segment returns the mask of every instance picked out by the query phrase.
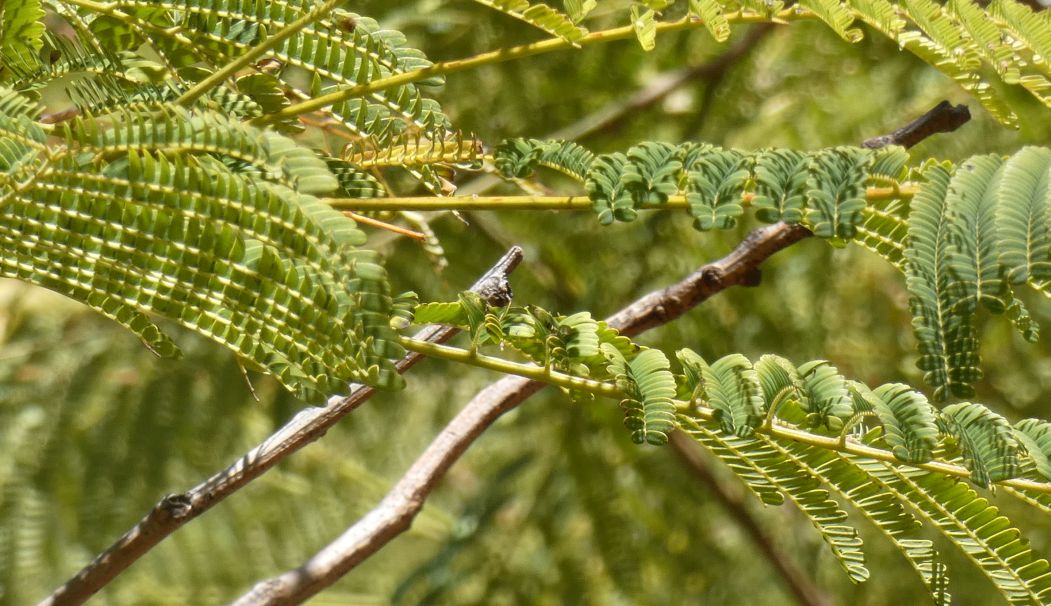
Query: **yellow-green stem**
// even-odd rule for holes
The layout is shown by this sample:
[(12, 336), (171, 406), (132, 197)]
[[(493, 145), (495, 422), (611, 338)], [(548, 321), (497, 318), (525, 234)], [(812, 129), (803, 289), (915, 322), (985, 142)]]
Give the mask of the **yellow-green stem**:
[[(354, 198), (324, 198), (324, 202), (339, 210), (360, 211), (408, 211), (443, 210), (471, 211), (488, 210), (558, 210), (566, 211), (592, 209), (592, 201), (586, 196), (552, 196), (512, 195), (506, 196), (397, 197), (360, 199)], [(866, 193), (867, 201), (873, 202), (912, 197), (917, 188), (911, 183), (892, 188), (869, 188)], [(688, 206), (684, 195), (669, 196), (668, 202), (643, 204), (642, 209), (684, 209)], [(746, 206), (750, 203), (754, 195), (746, 192), (742, 201)]]
[(407, 349), (429, 356), (453, 361), (523, 377), (566, 388), (583, 391), (606, 397), (619, 398), (623, 396), (622, 392), (614, 386), (604, 382), (576, 377), (530, 363), (520, 363), (489, 356), (472, 351), (401, 336), (399, 340), (400, 344)]
[[(625, 395), (611, 383), (576, 377), (533, 364), (514, 362), (454, 347), (417, 340), (403, 336), (398, 340), (405, 348), (429, 356), (467, 364), (570, 389), (589, 392), (596, 395), (619, 399)], [(904, 465), (964, 479), (970, 479), (970, 471), (961, 466), (939, 461), (915, 464), (902, 463), (892, 452), (836, 436), (818, 435), (780, 423), (776, 420), (761, 427), (757, 431), (775, 438), (791, 440), (824, 449), (899, 465)], [(996, 484), (1036, 493), (1051, 494), (1051, 484), (1022, 478), (1015, 478), (1002, 481)], [(715, 409), (694, 402), (674, 401), (677, 410), (689, 416), (709, 421), (716, 417)]]
[[(445, 75), (480, 66), (514, 60), (560, 50), (635, 37), (634, 25), (629, 25), (590, 33), (575, 41), (556, 37), (533, 43), (488, 52), (466, 58), (436, 63), (428, 67), (414, 70), (343, 89), (289, 106), (278, 112), (257, 118), (251, 122), (258, 125), (271, 123), (318, 110), (339, 102), (436, 76)], [(781, 23), (789, 21), (814, 18), (810, 11), (800, 11), (793, 8), (784, 10), (775, 17), (768, 17), (756, 14), (744, 14), (741, 10), (726, 15), (727, 21), (734, 24), (776, 22)], [(655, 30), (659, 33), (678, 31), (704, 26), (702, 21), (691, 16), (676, 21), (658, 23)]]

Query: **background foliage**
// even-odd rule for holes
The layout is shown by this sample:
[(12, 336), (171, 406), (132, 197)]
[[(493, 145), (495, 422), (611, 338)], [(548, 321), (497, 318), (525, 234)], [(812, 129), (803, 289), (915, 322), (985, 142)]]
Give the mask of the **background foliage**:
[[(612, 406), (575, 405), (547, 391), (508, 416), (470, 450), (408, 533), (311, 604), (547, 604), (790, 603), (791, 598), (746, 536), (668, 449), (639, 448), (621, 428), (622, 414)], [(192, 485), (264, 437), (302, 406), (267, 378), (251, 375), (261, 401), (254, 403), (231, 355), (201, 338), (173, 329), (186, 358), (158, 361), (125, 331), (49, 293), (4, 282), (0, 364), (0, 604), (24, 604), (39, 598), (107, 544), (162, 495)], [(163, 544), (98, 595), (98, 604), (211, 603), (230, 600), (257, 578), (292, 567), (372, 506), (449, 417), (493, 375), (450, 366), (430, 361), (411, 374), (412, 390), (376, 398), (319, 441)], [(953, 82), (877, 35), (850, 46), (818, 22), (768, 30), (749, 52), (713, 76), (692, 82), (651, 107), (631, 113), (583, 139), (596, 152), (623, 150), (638, 140), (702, 140), (727, 147), (789, 146), (807, 149), (856, 142), (888, 131), (943, 98), (970, 101)], [(449, 214), (428, 217), (447, 254), (449, 268), (436, 274), (431, 257), (416, 244), (372, 232), (370, 244), (382, 251), (396, 292), (415, 287), (424, 299), (451, 299), (512, 242), (526, 246), (528, 264), (513, 277), (517, 299), (567, 313), (587, 308), (598, 317), (724, 253), (753, 225), (699, 235), (682, 213), (648, 213), (632, 224), (598, 228), (591, 214), (471, 213), (467, 225)], [(770, 351), (798, 361), (827, 357), (846, 375), (874, 385), (895, 380), (921, 386), (903, 282), (890, 267), (856, 246), (840, 252), (814, 240), (797, 246), (767, 263), (761, 288), (729, 290), (674, 323), (640, 339), (667, 351), (688, 346), (711, 360), (736, 351), (753, 358)], [(451, 75), (437, 97), (453, 123), (487, 141), (554, 132), (650, 84), (664, 72), (706, 62), (752, 32), (740, 27), (725, 45), (698, 31), (666, 35), (650, 54), (631, 39)], [(535, 31), (473, 2), (364, 0), (352, 8), (404, 33), (434, 61), (535, 39)], [(749, 500), (767, 533), (837, 603), (878, 604), (919, 601), (925, 593), (898, 555), (874, 549), (872, 567), (903, 582), (850, 584), (806, 521), (791, 508), (764, 508)], [(1051, 367), (1045, 342), (1029, 346), (1005, 322), (982, 325), (986, 375), (976, 396), (1013, 421), (1026, 416), (1050, 418)], [(1021, 91), (1010, 90), (1022, 128), (1008, 131), (979, 109), (964, 130), (923, 143), (913, 154), (958, 158), (1051, 141), (1046, 111)], [(992, 604), (994, 590), (956, 561), (952, 591), (959, 604)], [(1048, 553), (1051, 528), (1044, 516), (1030, 512), (1014, 517), (1040, 552)], [(1051, 305), (1025, 292), (1033, 315), (1046, 327)]]

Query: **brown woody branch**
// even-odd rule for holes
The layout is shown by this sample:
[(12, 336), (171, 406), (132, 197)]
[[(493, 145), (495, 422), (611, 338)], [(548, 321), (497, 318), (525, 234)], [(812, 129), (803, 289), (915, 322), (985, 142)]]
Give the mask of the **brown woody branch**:
[[(235, 606), (287, 605), (300, 603), (337, 580), (410, 526), (412, 521), (447, 470), (497, 418), (543, 388), (544, 384), (516, 377), (506, 377), (482, 390), (446, 426), (380, 503), (342, 535), (297, 569), (259, 583), (247, 594), (235, 602)], [(758, 284), (758, 266), (776, 252), (811, 234), (806, 229), (781, 223), (756, 230), (725, 258), (704, 266), (680, 282), (642, 297), (607, 319), (608, 323), (630, 337), (650, 328), (672, 321), (709, 297), (732, 286), (754, 286)]]
[[(39, 606), (61, 606), (81, 604), (170, 534), (266, 472), (280, 461), (322, 436), (341, 419), (377, 393), (370, 387), (353, 385), (348, 396), (332, 398), (326, 406), (307, 408), (232, 465), (184, 493), (167, 495), (137, 524), (78, 573), (41, 602)], [(519, 264), (524, 256), (520, 247), (514, 246), (470, 288), (493, 305), (504, 306), (510, 302), (510, 287), (506, 278)], [(458, 332), (456, 328), (431, 326), (420, 331), (414, 338), (440, 343), (446, 341)], [(411, 352), (396, 363), (397, 370), (403, 373), (422, 359), (420, 354)]]
[[(543, 384), (516, 377), (506, 377), (482, 390), (447, 425), (378, 505), (341, 535), (298, 568), (258, 583), (247, 593), (235, 602), (234, 606), (282, 606), (299, 604), (336, 581), (408, 528), (428, 497), (451, 466), (495, 420), (541, 389)], [(727, 257), (704, 266), (680, 282), (644, 296), (607, 319), (608, 323), (625, 335), (634, 336), (650, 328), (670, 322), (713, 295), (732, 286), (757, 286), (760, 280), (759, 266), (773, 254), (813, 234), (803, 226), (779, 223), (752, 231)], [(870, 147), (890, 145), (912, 146), (931, 134), (953, 131), (969, 119), (969, 112), (942, 102), (926, 114), (896, 132), (865, 143)]]

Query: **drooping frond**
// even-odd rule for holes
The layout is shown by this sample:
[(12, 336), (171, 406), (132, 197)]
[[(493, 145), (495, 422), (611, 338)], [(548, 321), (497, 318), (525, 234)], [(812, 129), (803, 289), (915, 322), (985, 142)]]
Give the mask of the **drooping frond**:
[(302, 398), (313, 399), (343, 390), (348, 380), (395, 388), (400, 380), (388, 360), (401, 354), (389, 326), (392, 303), (384, 273), (374, 254), (357, 248), (365, 239), (352, 223), (309, 194), (332, 191), (338, 183), (322, 160), (289, 139), (215, 114), (168, 107), (163, 114), (124, 112), (119, 123), (106, 127), (89, 114), (68, 125), (65, 147), (42, 149), (43, 131), (32, 119), (35, 109), (16, 94), (0, 92), (0, 196), (0, 244), (4, 251), (1, 273), (39, 284), (77, 299), (132, 329), (158, 354), (175, 355), (174, 345), (143, 314), (166, 316), (227, 346), (252, 365), (268, 370)]
[[(45, 15), (40, 0), (6, 0), (0, 7), (0, 64), (34, 64), (37, 60), (37, 53), (42, 47), (45, 28), (42, 20)], [(0, 74), (4, 70), (0, 66)]]
[(901, 500), (909, 502), (917, 512), (959, 548), (961, 552), (974, 562), (1011, 604), (1043, 604), (1051, 597), (1051, 572), (1047, 561), (1038, 558), (1028, 546), (1020, 531), (1012, 526), (1011, 522), (966, 484), (933, 472), (918, 474), (888, 463), (858, 461), (859, 466), (878, 480)]
[(935, 399), (943, 399), (951, 393), (966, 398), (974, 393), (971, 384), (981, 378), (976, 338), (972, 315), (953, 313), (957, 291), (953, 288), (949, 236), (949, 210), (946, 206), (946, 197), (949, 192), (950, 171), (942, 166), (933, 166), (924, 173), (928, 184), (913, 198), (909, 222), (909, 238), (906, 250), (906, 283), (910, 296), (910, 307), (921, 356), (918, 365), (925, 373), (925, 381), (936, 388)]
[[(683, 429), (731, 467), (758, 496), (773, 490), (779, 495), (774, 504), (780, 504), (786, 498), (797, 506), (826, 542), (835, 558), (847, 573), (852, 582), (863, 582), (869, 578), (869, 571), (866, 566), (862, 540), (856, 528), (846, 523), (847, 514), (822, 486), (822, 477), (802, 470), (795, 457), (785, 457), (782, 447), (775, 442), (759, 436), (748, 438), (720, 435), (691, 420), (683, 420)], [(773, 500), (768, 496), (762, 500), (768, 504)]]
[[(954, 405), (939, 413), (922, 395), (902, 385), (885, 385), (873, 389), (844, 379), (834, 372), (819, 381), (833, 385), (843, 385), (853, 394), (842, 413), (865, 423), (869, 417), (878, 425), (855, 440), (890, 450), (895, 457), (878, 461), (867, 455), (800, 439), (800, 433), (782, 436), (777, 427), (815, 426), (804, 413), (815, 408), (814, 401), (836, 391), (805, 389), (806, 375), (813, 372), (815, 362), (796, 367), (776, 356), (765, 356), (755, 364), (762, 389), (759, 410), (768, 410), (769, 422), (745, 438), (726, 423), (722, 395), (686, 389), (692, 400), (690, 409), (679, 408), (678, 425), (722, 460), (767, 504), (779, 505), (787, 498), (797, 504), (821, 532), (852, 579), (859, 582), (868, 577), (859, 543), (848, 540), (857, 530), (845, 525), (840, 532), (830, 533), (828, 524), (840, 524), (846, 516), (828, 518), (817, 514), (825, 485), (865, 516), (907, 556), (939, 605), (948, 603), (946, 568), (930, 542), (917, 533), (922, 528), (913, 512), (932, 525), (974, 561), (1012, 604), (1044, 603), (1051, 592), (1051, 574), (1047, 561), (1036, 557), (1009, 520), (959, 480), (938, 472), (905, 467), (902, 463), (920, 464), (953, 456), (951, 451), (961, 450), (972, 481), (983, 486), (1019, 474), (1025, 465), (1045, 466), (1050, 432), (1043, 421), (1026, 421), (1014, 429), (988, 408), (970, 403)], [(687, 388), (697, 380), (700, 358), (688, 350), (678, 353), (685, 373), (680, 380)], [(712, 364), (748, 364), (735, 354)], [(1026, 496), (1037, 503), (1042, 497)]]

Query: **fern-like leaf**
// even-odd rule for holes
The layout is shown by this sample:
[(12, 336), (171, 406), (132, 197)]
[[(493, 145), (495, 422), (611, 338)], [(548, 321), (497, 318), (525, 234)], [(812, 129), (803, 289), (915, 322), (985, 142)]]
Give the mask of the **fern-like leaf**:
[[(934, 409), (923, 395), (902, 384), (884, 384), (871, 391), (861, 384), (851, 383), (851, 389), (860, 399), (860, 404), (871, 407), (883, 427), (883, 439), (898, 459), (910, 463), (924, 463), (932, 459), (934, 449), (938, 441), (938, 430)], [(864, 410), (859, 405), (855, 407)]]
[(37, 63), (36, 55), (42, 47), (45, 30), (43, 19), (45, 15), (40, 0), (6, 0), (0, 7), (0, 60), (5, 64), (25, 64), (32, 65)]
[(703, 231), (714, 229), (728, 229), (736, 225), (737, 218), (743, 214), (741, 199), (744, 186), (750, 174), (748, 167), (748, 158), (735, 150), (712, 150), (700, 156), (686, 167), (688, 177), (687, 198), (690, 214), (695, 218), (694, 227)]
[(1030, 282), (1039, 285), (1051, 280), (1051, 238), (1048, 217), (1051, 193), (1051, 148), (1027, 147), (1012, 156), (1004, 166), (996, 214), (996, 226), (999, 238), (1000, 261), (1007, 267), (1007, 277), (1012, 284)]
[[(571, 42), (578, 40), (587, 32), (576, 24), (579, 18), (574, 19), (541, 3), (532, 4), (527, 0), (473, 0), (479, 3), (523, 21), (550, 34)], [(581, 6), (574, 12), (582, 17), (585, 9)]]
[(953, 313), (955, 298), (950, 271), (949, 220), (945, 202), (951, 174), (944, 166), (932, 166), (924, 173), (927, 183), (913, 199), (909, 221), (909, 242), (906, 251), (906, 285), (909, 292), (915, 332), (919, 344), (920, 358), (917, 364), (925, 373), (925, 381), (935, 387), (935, 400), (943, 400), (950, 392), (963, 398), (973, 395), (973, 388), (969, 385), (981, 377), (976, 339), (970, 314)]
[(634, 442), (661, 445), (667, 442), (669, 433), (676, 427), (675, 410), (672, 400), (676, 392), (674, 379), (670, 371), (670, 363), (660, 350), (644, 350), (628, 363), (619, 350), (608, 344), (602, 344), (602, 352), (609, 362), (609, 372), (617, 378), (617, 382), (628, 397), (620, 404), (626, 409), (625, 426), (631, 431)]
[(602, 154), (595, 158), (587, 177), (586, 190), (601, 224), (607, 225), (615, 221), (633, 221), (637, 216), (634, 199), (621, 179), (629, 162), (623, 153)]
[(751, 435), (764, 419), (765, 411), (762, 389), (758, 376), (750, 361), (740, 354), (726, 356), (709, 365), (696, 353), (688, 349), (682, 349), (676, 354), (686, 374), (686, 385), (694, 396), (716, 410), (716, 419), (720, 422), (723, 432), (744, 437)]
[(971, 480), (980, 486), (987, 487), (991, 483), (1015, 476), (1019, 465), (1018, 458), (1019, 446), (1012, 428), (1003, 417), (982, 406), (970, 403), (958, 403), (947, 407), (941, 412), (940, 421), (946, 432), (957, 440), (967, 466), (971, 473)]
[(1026, 419), (1015, 424), (1015, 437), (1025, 449), (1033, 463), (1037, 472), (1046, 479), (1051, 479), (1051, 423), (1037, 419)]
[(865, 181), (871, 157), (867, 151), (855, 148), (839, 148), (820, 152), (812, 160), (810, 177), (807, 182), (808, 207), (807, 220), (816, 236), (830, 239), (834, 245), (841, 245), (856, 235), (856, 224), (862, 221), (862, 211), (865, 207)]
[(795, 150), (771, 150), (760, 153), (757, 157), (754, 170), (756, 184), (755, 195), (752, 205), (759, 220), (769, 223), (780, 221), (791, 224), (799, 223), (803, 218), (807, 187), (809, 158), (803, 153)]

